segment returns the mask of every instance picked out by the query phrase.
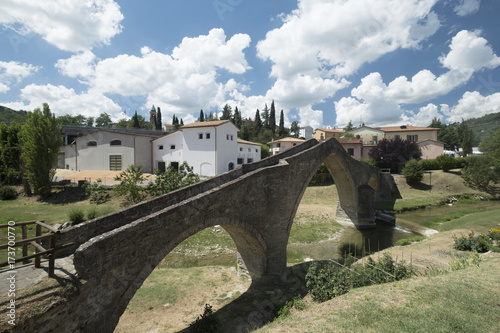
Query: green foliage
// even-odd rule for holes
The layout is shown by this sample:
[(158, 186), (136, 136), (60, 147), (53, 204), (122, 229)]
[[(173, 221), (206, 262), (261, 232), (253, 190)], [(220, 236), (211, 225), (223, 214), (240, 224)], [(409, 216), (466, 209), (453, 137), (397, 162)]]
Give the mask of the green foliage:
[(450, 156), (445, 155), (441, 155), (436, 158), (436, 163), (438, 164), (439, 168), (445, 172), (447, 172), (454, 167), (454, 158)]
[(395, 245), (402, 246), (410, 245), (412, 243), (420, 241), (426, 238), (423, 236), (414, 236), (416, 237), (407, 238), (396, 241)]
[(304, 311), (307, 307), (307, 306), (303, 300), (299, 295), (294, 296), (291, 300), (287, 301), (283, 307), (278, 310), (278, 316), (275, 321), (279, 322), (290, 316), (291, 314), (292, 309), (294, 308), (299, 311)]
[(114, 178), (115, 181), (120, 181), (120, 184), (116, 185), (114, 189), (117, 194), (121, 196), (125, 196), (128, 201), (136, 203), (142, 201), (145, 197), (144, 188), (139, 185), (146, 180), (141, 170), (143, 166), (137, 165), (130, 165), (127, 169)]
[(478, 236), (474, 236), (474, 232), (472, 230), (466, 235), (461, 234), (460, 238), (453, 233), (454, 244), (454, 248), (458, 250), (465, 251), (475, 251), (479, 253), (483, 253), (488, 251), (491, 245), (490, 240), (488, 236), (482, 234)]
[(352, 243), (342, 243), (338, 248), (338, 253), (341, 257), (345, 259), (349, 256), (355, 257), (359, 257), (363, 255), (362, 250), (362, 249), (359, 245)]
[(98, 127), (111, 127), (112, 122), (111, 119), (110, 115), (106, 113), (101, 113), (95, 120), (95, 126)]
[(421, 161), (418, 161), (414, 159), (408, 161), (402, 170), (402, 173), (405, 178), (407, 183), (411, 185), (419, 183), (423, 178), (424, 170), (425, 172), (424, 167)]
[(494, 183), (498, 182), (499, 178), (499, 174), (498, 170), (494, 166), (493, 160), (489, 156), (472, 156), (468, 157), (466, 161), (466, 165), (463, 169), (461, 175), (467, 185), (477, 187), (481, 189), (487, 189), (490, 182), (493, 181)]
[(361, 158), (360, 161), (363, 162), (364, 162), (372, 166), (375, 166), (376, 164), (375, 160), (372, 158)]
[(154, 196), (158, 196), (192, 184), (199, 182), (199, 176), (193, 172), (193, 168), (189, 166), (185, 161), (184, 163), (180, 165), (178, 171), (171, 167), (168, 167), (164, 173), (159, 173), (156, 177), (155, 181), (149, 183), (147, 187), (147, 191), (150, 195)]
[(0, 184), (8, 184), (13, 185), (19, 183), (20, 179), (20, 155), (19, 134), (21, 126), (13, 122), (10, 126), (5, 124), (0, 124)]
[(91, 220), (97, 218), (99, 215), (98, 210), (96, 206), (92, 205), (87, 210), (87, 220)]
[(311, 180), (309, 185), (327, 185), (332, 184), (334, 183), (333, 178), (329, 171), (324, 163), (322, 163)]
[(74, 207), (69, 210), (68, 215), (69, 219), (72, 223), (72, 225), (76, 225), (81, 223), (85, 221), (84, 214), (85, 216), (83, 209), (79, 207)]
[(13, 187), (9, 186), (0, 186), (0, 200), (12, 200), (16, 199), (17, 195), (17, 192)]
[(351, 265), (352, 257), (346, 258), (345, 267), (335, 262), (318, 262), (311, 264), (306, 275), (306, 285), (312, 297), (316, 301), (321, 302), (326, 301), (340, 295), (347, 293), (350, 289), (375, 284), (397, 281), (408, 278), (416, 274), (413, 267), (407, 265), (404, 261), (396, 263), (389, 254), (385, 253), (377, 262), (370, 256), (363, 265), (358, 263)]
[(499, 241), (500, 239), (500, 228), (493, 228), (488, 231), (489, 237), (492, 240)]
[(51, 112), (48, 103), (43, 103), (43, 112), (38, 108), (29, 113), (28, 119), (26, 123), (22, 128), (20, 132), (20, 141), (22, 149), (21, 157), (25, 166), (24, 176), (29, 184), (35, 195), (38, 194), (44, 197), (49, 196), (51, 192), (51, 182), (54, 176), (59, 154), (59, 149), (63, 143), (61, 135), (61, 126), (54, 116)]
[(214, 315), (213, 307), (209, 304), (205, 304), (205, 306), (203, 314), (197, 317), (195, 321), (190, 324), (190, 328), (191, 332), (208, 333), (214, 333), (219, 332), (220, 323), (218, 319)]
[(261, 148), (261, 159), (262, 159), (266, 158), (270, 156), (270, 150), (269, 146), (265, 145), (262, 145)]
[(111, 198), (109, 193), (107, 191), (106, 187), (102, 185), (102, 180), (97, 178), (96, 182), (95, 182), (91, 184), (90, 182), (86, 181), (83, 186), (83, 187), (85, 191), (86, 195), (90, 197), (90, 203), (97, 204), (102, 204), (108, 202)]

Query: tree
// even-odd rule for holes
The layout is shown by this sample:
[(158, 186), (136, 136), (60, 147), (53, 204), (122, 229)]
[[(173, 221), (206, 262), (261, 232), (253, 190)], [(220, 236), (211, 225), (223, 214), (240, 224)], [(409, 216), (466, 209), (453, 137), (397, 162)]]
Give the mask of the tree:
[(43, 112), (38, 108), (29, 113), (27, 122), (20, 131), (21, 157), (25, 165), (24, 176), (36, 196), (38, 194), (44, 197), (49, 196), (51, 192), (51, 182), (54, 176), (59, 154), (59, 149), (63, 142), (61, 135), (61, 126), (52, 113), (47, 103), (43, 103)]
[(282, 109), (280, 115), (279, 126), (278, 133), (280, 137), (283, 137), (285, 133), (284, 120), (284, 113)]
[(480, 151), (490, 156), (495, 159), (500, 161), (500, 128), (494, 132), (487, 135), (484, 139), (479, 146)]
[(460, 125), (459, 124), (458, 131), (459, 137), (463, 137), (461, 143), (463, 156), (465, 157), (468, 155), (472, 154), (472, 149), (473, 135), (472, 131), (462, 119), (462, 121)]
[(199, 118), (199, 122), (203, 122), (205, 121), (204, 118), (204, 114), (202, 109), (201, 109)]
[(226, 105), (223, 108), (222, 115), (220, 119), (223, 120), (231, 120), (232, 118), (232, 108), (228, 104), (224, 104)]
[(377, 145), (370, 150), (369, 156), (374, 159), (377, 166), (384, 168), (390, 168), (394, 172), (399, 172), (404, 165), (411, 159), (415, 159), (417, 160), (421, 158), (422, 154), (418, 145), (414, 142), (397, 138), (398, 139), (391, 140), (383, 139), (378, 142)]
[(140, 128), (140, 124), (137, 112), (136, 110), (135, 113), (133, 117), (132, 118), (132, 127), (135, 128)]
[(234, 121), (235, 126), (241, 129), (242, 123), (241, 113), (239, 111), (238, 107), (235, 107), (234, 114), (233, 123)]
[(166, 171), (157, 175), (154, 182), (149, 182), (147, 189), (148, 193), (153, 196), (158, 196), (192, 184), (200, 181), (199, 176), (193, 172), (193, 168), (188, 165), (187, 162), (183, 162), (176, 171), (173, 167), (169, 166)]
[(411, 159), (405, 165), (402, 170), (402, 173), (405, 178), (407, 183), (411, 185), (414, 185), (419, 183), (423, 179), (423, 175), (425, 171), (423, 164), (421, 160)]
[(9, 125), (0, 122), (0, 184), (6, 184), (13, 185), (19, 182), (20, 178), (20, 156), (19, 133), (22, 127), (14, 122)]
[(86, 126), (89, 127), (93, 127), (94, 123), (94, 117), (88, 117), (86, 122)]
[(350, 120), (346, 127), (345, 126), (344, 131), (349, 131), (353, 129), (353, 125), (351, 120)]
[(114, 189), (117, 194), (121, 196), (126, 196), (127, 200), (136, 203), (142, 201), (145, 197), (144, 188), (139, 185), (146, 180), (141, 170), (143, 166), (137, 165), (130, 165), (127, 169), (114, 178), (115, 181), (120, 181), (121, 184), (115, 185)]
[(271, 107), (269, 119), (269, 128), (272, 132), (274, 135), (276, 131), (276, 114), (274, 100), (273, 100), (271, 104)]
[(300, 128), (299, 130), (299, 125), (297, 121), (293, 121), (290, 128), (290, 132), (293, 133), (293, 137), (297, 138), (299, 136)]
[(270, 119), (269, 110), (267, 104), (267, 102), (261, 114), (262, 125), (263, 129), (270, 129)]
[(254, 121), (253, 130), (253, 134), (254, 136), (258, 136), (258, 135), (262, 129), (262, 123), (259, 110), (257, 108), (256, 115)]
[(162, 124), (162, 116), (161, 112), (160, 107), (158, 107), (155, 121), (155, 126), (156, 130), (162, 130), (163, 125)]
[(111, 119), (109, 114), (105, 113), (101, 113), (100, 116), (95, 119), (95, 126), (98, 127), (111, 127)]

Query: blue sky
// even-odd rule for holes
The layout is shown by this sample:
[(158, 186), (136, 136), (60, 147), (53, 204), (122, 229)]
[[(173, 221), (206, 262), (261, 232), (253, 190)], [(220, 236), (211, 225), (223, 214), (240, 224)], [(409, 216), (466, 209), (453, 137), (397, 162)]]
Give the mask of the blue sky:
[(434, 116), (448, 123), (500, 111), (500, 0), (298, 0), (220, 0), (146, 1), (120, 0), (2, 0), (0, 7), (0, 104), (15, 109), (31, 110), (47, 102), (57, 115), (71, 114), (97, 117), (102, 111), (110, 114), (114, 120), (130, 117), (136, 110), (147, 118), (152, 105), (161, 107), (164, 121), (169, 123), (173, 114), (189, 123), (197, 118), (201, 108), (206, 112), (221, 110), (226, 103), (241, 110), (245, 117), (254, 117), (256, 109), (262, 110), (274, 100), (278, 112), (284, 109), (287, 125), (294, 121), (314, 127), (344, 127), (350, 120), (355, 125), (377, 126), (407, 124), (427, 127)]

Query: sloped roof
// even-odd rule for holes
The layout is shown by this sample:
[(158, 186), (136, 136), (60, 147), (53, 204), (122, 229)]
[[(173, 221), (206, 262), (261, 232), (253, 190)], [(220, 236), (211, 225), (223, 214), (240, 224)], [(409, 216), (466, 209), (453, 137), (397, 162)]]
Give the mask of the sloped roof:
[(358, 144), (362, 144), (363, 142), (363, 140), (362, 139), (350, 138), (337, 138), (335, 139), (341, 143), (347, 143)]
[(306, 141), (306, 140), (290, 137), (286, 137), (288, 138), (284, 138), (277, 140), (269, 142), (268, 143), (268, 144), (277, 143), (286, 142), (290, 142), (301, 143)]
[(344, 131), (340, 129), (316, 129), (316, 131), (322, 131), (332, 133), (343, 133)]
[(439, 128), (418, 127), (414, 126), (410, 126), (406, 125), (408, 126), (398, 126), (382, 127), (378, 127), (374, 128), (377, 129), (381, 130), (385, 132), (391, 132), (410, 131), (428, 131), (439, 130)]
[(238, 138), (237, 141), (238, 143), (245, 144), (260, 146), (261, 146), (261, 144), (249, 141), (243, 140)]
[(229, 120), (216, 120), (218, 121), (213, 121), (197, 122), (185, 125), (180, 128), (183, 129), (190, 128), (209, 127), (216, 127), (226, 123), (232, 122)]

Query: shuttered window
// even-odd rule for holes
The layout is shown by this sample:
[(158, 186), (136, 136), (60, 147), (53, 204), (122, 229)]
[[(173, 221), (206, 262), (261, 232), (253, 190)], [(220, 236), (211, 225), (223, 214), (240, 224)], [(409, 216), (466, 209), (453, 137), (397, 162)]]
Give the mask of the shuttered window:
[(109, 159), (110, 161), (110, 170), (113, 171), (121, 171), (122, 169), (122, 156), (120, 155), (110, 155)]

